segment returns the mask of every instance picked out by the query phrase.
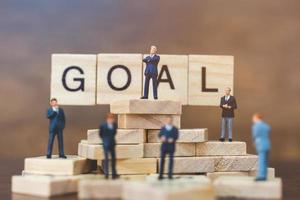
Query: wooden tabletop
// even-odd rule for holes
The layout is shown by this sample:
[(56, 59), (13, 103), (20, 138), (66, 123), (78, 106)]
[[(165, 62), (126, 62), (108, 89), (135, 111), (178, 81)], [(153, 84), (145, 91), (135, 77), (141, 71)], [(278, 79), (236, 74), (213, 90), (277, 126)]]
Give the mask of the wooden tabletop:
[[(283, 200), (300, 200), (300, 161), (292, 161), (290, 162), (272, 162), (269, 167), (275, 167), (275, 174), (283, 179)], [(27, 200), (41, 200), (45, 198), (32, 197), (23, 195), (11, 194), (10, 189), (11, 191), (11, 176), (14, 175), (21, 174), (22, 168), (23, 170), (23, 165), (24, 159), (22, 158), (17, 159), (13, 158), (1, 158), (0, 171), (0, 199)], [(66, 195), (60, 197), (52, 198), (50, 199), (57, 200), (71, 200), (77, 199), (75, 195)]]

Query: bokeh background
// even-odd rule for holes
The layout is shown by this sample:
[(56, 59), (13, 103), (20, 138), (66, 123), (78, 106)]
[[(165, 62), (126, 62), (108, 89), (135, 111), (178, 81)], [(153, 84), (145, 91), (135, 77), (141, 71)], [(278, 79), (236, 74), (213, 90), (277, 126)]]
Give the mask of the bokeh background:
[[(300, 0), (253, 0), (249, 1), (233, 0), (184, 0), (163, 1), (159, 0), (57, 0), (46, 1), (25, 0), (2, 0), (0, 4), (0, 126), (0, 157), (25, 157), (45, 154), (48, 134), (47, 130), (48, 122), (45, 117), (50, 91), (51, 53), (148, 53), (149, 44), (156, 44), (161, 54), (200, 54), (235, 55), (235, 93), (238, 103), (238, 108), (234, 125), (234, 139), (247, 141), (249, 153), (255, 153), (251, 139), (251, 115), (258, 110), (272, 126), (272, 147), (271, 160), (300, 160), (300, 55)], [(67, 117), (67, 126), (64, 137), (67, 154), (77, 153), (77, 143), (86, 137), (86, 130), (97, 127), (104, 118), (104, 114), (109, 110), (108, 106), (64, 106)], [(182, 128), (208, 127), (210, 139), (218, 139), (220, 126), (220, 109), (216, 107), (186, 106), (183, 110)]]

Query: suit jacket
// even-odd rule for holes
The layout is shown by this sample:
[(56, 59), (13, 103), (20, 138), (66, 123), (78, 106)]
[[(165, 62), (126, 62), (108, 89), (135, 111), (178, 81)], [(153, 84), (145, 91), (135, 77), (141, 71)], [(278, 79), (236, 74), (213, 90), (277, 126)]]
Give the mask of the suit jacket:
[[(177, 140), (179, 135), (178, 130), (174, 125), (171, 130), (168, 131), (165, 127), (166, 126), (163, 126), (160, 131), (159, 136), (160, 139), (163, 135), (164, 136), (166, 137), (166, 142), (163, 142), (161, 146), (161, 150), (173, 153), (175, 152), (175, 148), (176, 140)], [(168, 143), (167, 140), (170, 138), (174, 139), (172, 143)]]
[(57, 112), (52, 109), (52, 107), (47, 110), (47, 117), (49, 120), (49, 131), (55, 131), (53, 130), (58, 129), (63, 130), (65, 126), (65, 117), (64, 110), (61, 108), (60, 107), (58, 112)]
[(109, 129), (108, 125), (105, 121), (105, 123), (101, 124), (99, 130), (99, 135), (102, 140), (103, 144), (103, 147), (106, 149), (110, 148), (115, 146), (116, 142), (115, 141), (115, 136), (117, 132), (117, 125), (115, 124), (113, 124), (113, 128), (111, 129)]
[(269, 134), (271, 129), (269, 125), (262, 121), (255, 123), (252, 127), (252, 135), (254, 143), (256, 147), (256, 151), (258, 152), (265, 151), (269, 151), (271, 147), (271, 145), (269, 139)]
[[(224, 117), (233, 118), (234, 116), (234, 110), (237, 109), (237, 105), (236, 100), (234, 96), (230, 96), (230, 97), (227, 102), (225, 99), (225, 96), (224, 96), (222, 97), (221, 98), (220, 102), (220, 106), (222, 109), (222, 117)], [(223, 108), (223, 104), (224, 105), (227, 104), (232, 107), (230, 109), (226, 108)]]
[(149, 75), (153, 75), (157, 76), (158, 74), (157, 66), (160, 60), (160, 56), (159, 56), (155, 54), (151, 59), (151, 56), (148, 56), (143, 59), (143, 63), (144, 61), (146, 64), (145, 73), (144, 71), (145, 76)]

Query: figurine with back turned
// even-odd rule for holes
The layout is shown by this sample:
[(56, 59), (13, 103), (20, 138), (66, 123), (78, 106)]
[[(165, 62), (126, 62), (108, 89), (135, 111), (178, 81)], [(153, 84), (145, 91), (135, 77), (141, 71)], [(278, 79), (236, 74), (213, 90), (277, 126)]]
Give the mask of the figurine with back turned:
[(65, 116), (64, 111), (63, 109), (59, 107), (58, 102), (56, 98), (52, 98), (50, 101), (50, 106), (51, 106), (47, 111), (47, 117), (49, 120), (49, 136), (48, 140), (47, 157), (49, 159), (51, 159), (52, 155), (52, 150), (55, 137), (56, 135), (58, 139), (59, 157), (62, 158), (66, 159), (67, 158), (64, 153), (63, 134), (63, 130), (65, 126)]
[(179, 135), (177, 127), (174, 126), (172, 116), (167, 116), (165, 125), (162, 127), (158, 136), (161, 142), (161, 153), (160, 168), (159, 175), (158, 179), (161, 180), (165, 177), (163, 177), (164, 170), (165, 158), (168, 153), (169, 155), (169, 159), (168, 178), (172, 180), (173, 172), (173, 159), (175, 151), (176, 141), (177, 140)]
[(115, 137), (117, 133), (117, 125), (115, 122), (114, 114), (108, 113), (106, 117), (106, 122), (102, 123), (100, 126), (99, 131), (99, 135), (102, 140), (104, 153), (104, 168), (105, 178), (108, 179), (109, 177), (109, 153), (111, 157), (111, 159), (112, 179), (114, 179), (118, 178), (118, 176), (116, 170), (116, 159), (115, 146), (116, 144)]
[(269, 125), (262, 120), (262, 116), (259, 114), (254, 114), (252, 118), (253, 123), (252, 130), (252, 136), (255, 147), (258, 154), (258, 166), (257, 175), (255, 180), (258, 181), (263, 181), (267, 180), (268, 159), (268, 156), (271, 146), (269, 138), (270, 131), (271, 129)]
[(230, 95), (231, 91), (231, 90), (228, 86), (225, 90), (225, 96), (222, 97), (220, 101), (220, 106), (222, 110), (222, 114), (221, 133), (221, 137), (219, 140), (224, 143), (225, 139), (226, 129), (228, 132), (228, 138), (229, 142), (232, 142), (232, 129), (233, 125), (234, 111), (237, 107), (237, 105), (236, 100), (234, 96)]
[(144, 58), (143, 61), (146, 65), (145, 71), (144, 73), (145, 77), (144, 94), (141, 98), (142, 99), (148, 99), (149, 87), (150, 80), (152, 79), (153, 93), (153, 95), (154, 99), (158, 99), (157, 90), (157, 79), (158, 73), (157, 66), (160, 60), (160, 56), (156, 54), (157, 50), (157, 47), (155, 46), (151, 46), (150, 53), (150, 55)]

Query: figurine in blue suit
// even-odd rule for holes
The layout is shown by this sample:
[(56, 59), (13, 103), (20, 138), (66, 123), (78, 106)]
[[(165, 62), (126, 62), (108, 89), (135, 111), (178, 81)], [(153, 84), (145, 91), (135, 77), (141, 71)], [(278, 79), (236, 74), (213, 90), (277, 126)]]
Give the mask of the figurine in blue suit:
[(157, 79), (158, 73), (157, 66), (160, 60), (160, 56), (156, 54), (157, 50), (157, 47), (155, 46), (151, 46), (150, 53), (151, 54), (143, 59), (143, 62), (147, 63), (146, 64), (145, 72), (144, 73), (145, 77), (144, 94), (141, 98), (142, 99), (148, 99), (149, 87), (149, 83), (151, 78), (152, 79), (153, 93), (154, 100), (158, 98), (157, 91)]
[(60, 158), (62, 158), (66, 159), (67, 158), (64, 153), (63, 134), (63, 130), (65, 126), (65, 116), (63, 108), (59, 108), (58, 103), (56, 98), (51, 98), (50, 103), (51, 107), (47, 110), (47, 117), (49, 120), (49, 136), (48, 140), (47, 157), (49, 159), (51, 159), (53, 146), (54, 139), (57, 134), (58, 141), (59, 155)]
[(99, 135), (102, 140), (105, 160), (104, 161), (104, 168), (105, 178), (108, 179), (109, 175), (109, 153), (111, 157), (112, 176), (112, 180), (113, 179), (119, 178), (118, 177), (116, 170), (116, 159), (115, 146), (116, 144), (115, 137), (117, 133), (117, 125), (115, 122), (114, 115), (110, 113), (108, 113), (106, 117), (106, 122), (102, 123), (100, 126), (99, 131)]
[(172, 125), (173, 120), (171, 116), (167, 116), (166, 119), (166, 124), (162, 127), (158, 136), (162, 143), (161, 146), (161, 153), (160, 168), (159, 175), (158, 179), (161, 180), (163, 179), (164, 167), (165, 160), (166, 154), (169, 154), (169, 161), (168, 178), (171, 179), (172, 179), (173, 173), (173, 159), (175, 151), (176, 140), (177, 140), (179, 135), (178, 130), (173, 124)]
[(255, 180), (258, 181), (265, 181), (267, 178), (268, 158), (268, 156), (271, 146), (269, 138), (270, 131), (271, 129), (269, 125), (263, 121), (261, 115), (259, 114), (254, 114), (252, 119), (253, 123), (252, 130), (252, 137), (259, 157), (258, 164), (258, 170), (257, 175)]

